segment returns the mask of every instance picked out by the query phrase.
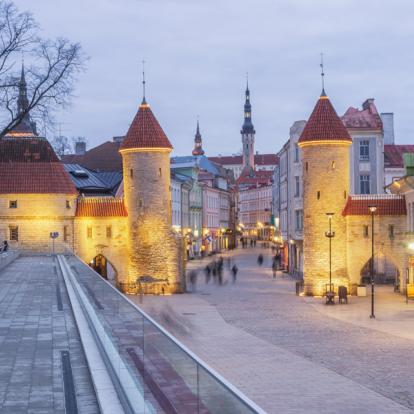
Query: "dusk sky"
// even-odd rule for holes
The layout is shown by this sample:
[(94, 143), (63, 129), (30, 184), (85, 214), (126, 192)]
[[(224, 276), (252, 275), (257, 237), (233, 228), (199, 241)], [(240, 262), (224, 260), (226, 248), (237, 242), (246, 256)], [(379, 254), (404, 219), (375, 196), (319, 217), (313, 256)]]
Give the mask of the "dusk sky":
[(237, 153), (241, 148), (240, 130), (243, 120), (244, 90), (248, 71), (252, 105), (252, 117), (256, 132), (256, 151), (277, 153), (288, 136), (290, 126), (295, 120), (308, 118), (321, 89), (319, 61), (321, 51), (325, 55), (326, 90), (338, 113), (342, 115), (349, 106), (359, 107), (366, 98), (374, 97), (379, 112), (395, 112), (396, 143), (413, 143), (414, 83), (413, 24), (414, 2), (399, 0), (388, 2), (349, 0), (324, 1), (320, 0), (261, 0), (257, 1), (217, 0), (202, 1), (190, 0), (15, 0), (16, 5), (22, 10), (31, 10), (47, 37), (63, 36), (80, 42), (90, 59), (85, 73), (80, 76), (71, 108), (57, 116), (63, 134), (69, 136), (86, 136), (89, 148), (118, 135), (125, 134), (142, 98), (141, 77), (141, 60), (146, 60), (147, 98), (154, 113), (174, 146), (177, 156), (191, 153), (198, 114), (206, 155)]

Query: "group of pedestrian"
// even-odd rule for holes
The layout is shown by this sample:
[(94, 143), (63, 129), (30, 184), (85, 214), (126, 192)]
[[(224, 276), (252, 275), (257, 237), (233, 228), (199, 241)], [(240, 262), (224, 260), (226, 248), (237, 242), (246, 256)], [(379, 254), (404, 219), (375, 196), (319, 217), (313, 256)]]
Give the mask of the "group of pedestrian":
[(241, 237), (240, 240), (240, 242), (242, 246), (242, 248), (247, 248), (250, 243), (250, 247), (256, 247), (256, 239), (252, 238), (251, 237), (250, 241), (245, 237)]

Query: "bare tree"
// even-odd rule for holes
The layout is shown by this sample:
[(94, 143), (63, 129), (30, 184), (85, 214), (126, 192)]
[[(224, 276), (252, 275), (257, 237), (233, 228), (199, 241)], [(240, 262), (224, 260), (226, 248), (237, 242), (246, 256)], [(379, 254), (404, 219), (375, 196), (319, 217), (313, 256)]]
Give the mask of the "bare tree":
[(71, 153), (72, 153), (72, 144), (69, 139), (65, 136), (61, 135), (57, 135), (59, 136), (54, 136), (50, 142), (58, 157), (60, 158), (64, 155)]
[[(52, 122), (54, 111), (68, 105), (72, 96), (76, 75), (84, 69), (86, 60), (79, 43), (75, 43), (63, 38), (53, 40), (41, 39), (38, 27), (30, 12), (20, 12), (12, 2), (7, 0), (0, 0), (0, 139), (26, 118), (29, 113), (32, 120), (43, 122)], [(29, 64), (25, 71), (25, 79), (27, 91), (27, 104), (18, 110), (17, 103), (19, 96), (19, 84), (21, 80), (19, 60), (22, 52)]]

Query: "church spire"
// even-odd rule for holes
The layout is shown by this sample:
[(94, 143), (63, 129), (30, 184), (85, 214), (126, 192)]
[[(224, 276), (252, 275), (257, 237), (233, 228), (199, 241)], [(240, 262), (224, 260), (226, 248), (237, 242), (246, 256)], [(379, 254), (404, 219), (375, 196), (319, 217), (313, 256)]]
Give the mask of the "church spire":
[(19, 96), (17, 101), (17, 105), (18, 115), (22, 114), (23, 112), (27, 110), (29, 104), (27, 96), (27, 86), (25, 78), (25, 75), (24, 62), (22, 62), (21, 74), (19, 84)]
[(204, 151), (202, 148), (202, 138), (200, 132), (199, 125), (199, 121), (197, 118), (197, 125), (196, 132), (194, 140), (195, 146), (194, 144), (194, 148), (191, 154), (195, 156), (204, 155), (205, 152)]
[(251, 110), (250, 93), (248, 81), (247, 77), (245, 94), (244, 115), (244, 122), (241, 130), (243, 150), (243, 166), (246, 167), (247, 166), (253, 169), (255, 168), (254, 157), (254, 152), (255, 132), (254, 127), (252, 123), (251, 116)]

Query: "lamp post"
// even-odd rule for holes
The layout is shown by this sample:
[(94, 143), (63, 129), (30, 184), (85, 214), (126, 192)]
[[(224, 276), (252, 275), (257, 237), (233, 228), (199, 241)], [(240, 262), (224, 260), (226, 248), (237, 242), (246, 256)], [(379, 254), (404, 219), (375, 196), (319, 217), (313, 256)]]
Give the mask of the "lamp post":
[(377, 209), (377, 206), (373, 205), (369, 206), (368, 206), (371, 216), (371, 237), (372, 241), (371, 246), (371, 264), (370, 269), (371, 289), (371, 313), (370, 317), (371, 319), (375, 318), (374, 307), (374, 215)]
[(334, 214), (335, 213), (325, 213), (328, 217), (329, 223), (329, 231), (325, 232), (325, 236), (329, 239), (329, 292), (332, 293), (332, 239), (335, 235), (335, 232), (332, 231), (332, 218)]

